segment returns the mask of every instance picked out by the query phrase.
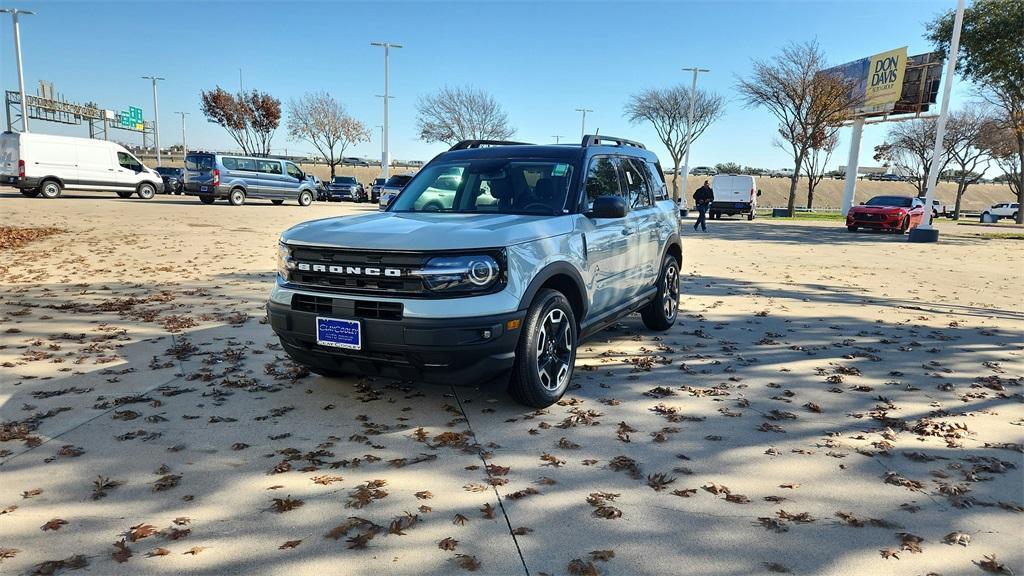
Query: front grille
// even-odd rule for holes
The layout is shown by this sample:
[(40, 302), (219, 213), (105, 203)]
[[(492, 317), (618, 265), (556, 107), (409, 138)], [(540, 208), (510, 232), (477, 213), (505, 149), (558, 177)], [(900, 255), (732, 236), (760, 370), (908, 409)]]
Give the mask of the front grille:
[(340, 317), (388, 320), (402, 320), (405, 308), (401, 302), (380, 302), (364, 300), (337, 299), (329, 297), (313, 296), (302, 294), (294, 294), (291, 305), (293, 310)]
[(869, 213), (865, 213), (863, 214), (857, 214), (855, 217), (856, 220), (863, 221), (875, 221), (880, 222), (885, 220), (885, 214)]
[(322, 248), (297, 246), (292, 248), (292, 256), (296, 261), (329, 266), (350, 266), (364, 268), (369, 267), (381, 269), (398, 269), (402, 271), (402, 275), (395, 277), (340, 274), (326, 272), (293, 270), (289, 276), (289, 282), (298, 285), (315, 287), (319, 290), (347, 293), (383, 294), (397, 296), (423, 296), (426, 291), (420, 278), (408, 275), (408, 271), (421, 269), (430, 256), (425, 254), (407, 253), (384, 253), (345, 249)]

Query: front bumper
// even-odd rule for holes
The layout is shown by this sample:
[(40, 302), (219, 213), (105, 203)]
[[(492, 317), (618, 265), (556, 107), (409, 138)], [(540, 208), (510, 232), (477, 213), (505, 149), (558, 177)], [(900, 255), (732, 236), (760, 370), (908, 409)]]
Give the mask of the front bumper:
[[(295, 305), (272, 301), (267, 304), (268, 318), (285, 351), (296, 361), (316, 369), (452, 385), (477, 385), (512, 369), (521, 329), (506, 329), (508, 321), (518, 320), (521, 326), (526, 311), (516, 311), (508, 314), (463, 318), (437, 318), (405, 317), (394, 320), (359, 317), (357, 300), (323, 295), (332, 302), (318, 312), (299, 310)], [(362, 327), (363, 349), (349, 350), (318, 345), (316, 341), (316, 320), (317, 316), (360, 320)], [(458, 300), (450, 300), (451, 305), (458, 305)]]
[(852, 214), (847, 217), (847, 226), (852, 227), (865, 228), (883, 230), (897, 230), (901, 228), (903, 218), (900, 216), (886, 216), (882, 219), (865, 219)]

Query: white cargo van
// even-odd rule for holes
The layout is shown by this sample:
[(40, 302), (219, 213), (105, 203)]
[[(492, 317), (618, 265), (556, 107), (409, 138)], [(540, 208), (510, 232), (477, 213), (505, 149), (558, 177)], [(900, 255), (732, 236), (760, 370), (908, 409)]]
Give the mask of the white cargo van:
[(3, 132), (0, 136), (0, 183), (18, 188), (25, 197), (57, 198), (63, 190), (113, 190), (121, 199), (135, 195), (148, 200), (163, 189), (163, 181), (160, 175), (150, 169), (119, 144), (102, 140), (31, 133)]
[(746, 215), (748, 220), (754, 220), (757, 198), (762, 193), (757, 187), (756, 177), (749, 175), (729, 175), (715, 175), (711, 184), (714, 195), (714, 200), (710, 209), (711, 218), (718, 219), (724, 214), (731, 215), (741, 214)]

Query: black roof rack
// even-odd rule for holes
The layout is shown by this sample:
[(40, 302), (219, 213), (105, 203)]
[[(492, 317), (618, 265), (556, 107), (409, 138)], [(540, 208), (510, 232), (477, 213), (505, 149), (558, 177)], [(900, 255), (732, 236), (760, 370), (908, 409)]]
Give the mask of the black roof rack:
[(626, 139), (613, 136), (601, 135), (594, 134), (592, 135), (585, 135), (581, 143), (581, 147), (609, 145), (604, 143), (609, 143), (614, 146), (628, 146), (643, 149), (647, 148), (641, 143)]
[(513, 145), (529, 145), (529, 143), (513, 141), (491, 140), (464, 140), (457, 143), (450, 148), (449, 151), (468, 149), (473, 149), (485, 147)]

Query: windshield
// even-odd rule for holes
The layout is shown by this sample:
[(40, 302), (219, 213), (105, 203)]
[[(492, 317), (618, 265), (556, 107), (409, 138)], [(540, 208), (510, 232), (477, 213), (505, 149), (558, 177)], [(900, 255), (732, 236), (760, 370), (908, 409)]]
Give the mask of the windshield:
[(356, 181), (354, 177), (335, 177), (332, 182), (336, 184), (354, 184)]
[(202, 171), (211, 170), (213, 167), (214, 157), (211, 155), (188, 155), (185, 160), (185, 169), (192, 171)]
[(412, 178), (412, 176), (404, 175), (399, 175), (395, 176), (392, 176), (383, 184), (388, 187), (394, 187), (401, 188), (405, 186)]
[(563, 212), (573, 168), (569, 163), (539, 159), (482, 159), (460, 162), (431, 164), (416, 176), (397, 198), (390, 210), (397, 212), (502, 213), (509, 214), (553, 214)]
[(877, 196), (867, 201), (865, 205), (872, 206), (882, 206), (905, 207), (911, 207), (912, 199), (908, 197), (896, 196)]

